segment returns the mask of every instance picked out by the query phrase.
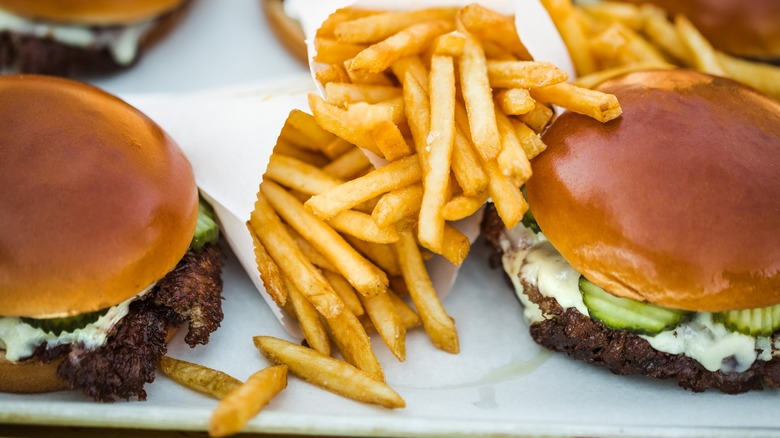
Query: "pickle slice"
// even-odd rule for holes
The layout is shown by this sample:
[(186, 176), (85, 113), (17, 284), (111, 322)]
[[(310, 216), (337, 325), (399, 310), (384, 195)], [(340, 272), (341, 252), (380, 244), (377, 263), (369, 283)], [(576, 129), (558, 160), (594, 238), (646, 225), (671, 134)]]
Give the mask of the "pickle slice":
[(587, 280), (584, 276), (580, 276), (579, 287), (582, 294), (584, 303), (589, 311), (591, 318), (612, 329), (625, 330), (635, 334), (652, 335), (674, 328), (690, 318), (693, 312), (666, 308), (651, 304), (612, 295), (605, 291), (600, 287)]
[(716, 322), (720, 322), (729, 330), (753, 336), (770, 336), (780, 328), (780, 305), (768, 306), (770, 307), (725, 311), (713, 314), (713, 318)]
[(193, 249), (197, 250), (201, 249), (204, 245), (217, 242), (219, 238), (219, 228), (214, 219), (214, 213), (211, 207), (206, 202), (201, 199), (198, 206), (198, 215), (196, 227), (190, 247)]
[(108, 308), (96, 311), (84, 313), (70, 317), (57, 318), (39, 319), (24, 317), (20, 318), (23, 322), (33, 327), (39, 328), (45, 332), (55, 334), (53, 335), (58, 336), (65, 332), (72, 332), (98, 320), (103, 315), (107, 313), (109, 309)]

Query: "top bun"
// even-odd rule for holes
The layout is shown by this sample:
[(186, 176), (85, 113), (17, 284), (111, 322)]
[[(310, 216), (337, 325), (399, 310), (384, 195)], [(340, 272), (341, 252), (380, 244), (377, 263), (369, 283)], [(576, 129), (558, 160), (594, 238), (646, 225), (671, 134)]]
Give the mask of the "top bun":
[(775, 59), (780, 58), (780, 1), (775, 0), (626, 0), (636, 3), (653, 3), (663, 8), (671, 14), (684, 14), (716, 48), (735, 55), (754, 58)]
[(569, 111), (559, 117), (542, 138), (549, 148), (533, 161), (533, 177), (527, 182), (527, 193), (533, 213), (545, 235), (578, 272), (614, 295), (646, 301), (667, 307), (698, 311), (715, 311), (759, 307), (780, 304), (780, 104), (736, 82), (690, 71), (680, 70), (633, 73), (603, 84), (599, 89), (617, 95), (623, 110), (622, 117), (605, 124)]
[(191, 166), (179, 148), (155, 123), (125, 102), (92, 86), (65, 79), (31, 75), (6, 75), (0, 79), (0, 191), (0, 316), (59, 317), (97, 310), (117, 304), (137, 294), (173, 269), (188, 249), (197, 221), (197, 191)]
[(67, 24), (106, 25), (134, 23), (153, 18), (173, 10), (183, 4), (187, 0), (25, 0), (0, 0), (0, 9), (23, 17)]

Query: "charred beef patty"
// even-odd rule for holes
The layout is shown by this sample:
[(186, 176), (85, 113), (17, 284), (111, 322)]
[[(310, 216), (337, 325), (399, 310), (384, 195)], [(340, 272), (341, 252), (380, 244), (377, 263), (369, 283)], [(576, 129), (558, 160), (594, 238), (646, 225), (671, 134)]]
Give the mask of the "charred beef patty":
[(210, 333), (218, 328), (223, 317), (221, 305), (223, 255), (218, 245), (210, 244), (199, 250), (189, 250), (175, 269), (158, 282), (149, 294), (131, 303), (128, 314), (113, 327), (105, 345), (99, 348), (89, 350), (78, 344), (63, 345), (47, 350), (45, 345), (39, 346), (33, 356), (47, 363), (62, 358), (57, 374), (72, 389), (80, 388), (85, 394), (99, 401), (110, 402), (116, 398), (127, 399), (135, 396), (140, 400), (146, 400), (145, 384), (153, 381), (155, 377), (155, 365), (166, 352), (166, 337), (170, 329), (186, 323), (189, 327), (185, 340), (191, 347), (208, 342)]
[[(621, 330), (613, 330), (572, 308), (563, 309), (555, 299), (543, 296), (536, 285), (531, 284), (521, 278), (524, 291), (531, 301), (540, 307), (546, 319), (530, 325), (530, 333), (535, 342), (551, 350), (565, 353), (570, 357), (609, 369), (613, 373), (621, 375), (642, 375), (662, 379), (676, 379), (681, 387), (697, 392), (712, 388), (731, 394), (766, 388), (780, 387), (780, 359), (775, 357), (768, 361), (756, 360), (747, 371), (739, 372), (708, 371), (698, 361), (683, 354), (671, 354), (655, 350), (649, 342), (637, 335)], [(487, 243), (493, 250), (490, 260), (491, 268), (500, 267), (503, 251), (500, 243), (503, 235), (506, 231), (492, 204), (486, 210), (482, 225), (482, 233)]]

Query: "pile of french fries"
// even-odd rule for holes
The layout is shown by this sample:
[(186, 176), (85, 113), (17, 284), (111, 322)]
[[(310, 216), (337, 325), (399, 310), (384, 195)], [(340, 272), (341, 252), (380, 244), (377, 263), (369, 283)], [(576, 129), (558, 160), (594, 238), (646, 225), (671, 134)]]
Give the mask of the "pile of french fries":
[(638, 70), (685, 67), (720, 76), (728, 77), (751, 86), (773, 98), (780, 99), (780, 68), (769, 64), (740, 59), (716, 50), (685, 16), (679, 15), (670, 18), (664, 10), (649, 4), (638, 5), (611, 1), (585, 3), (574, 7), (571, 0), (542, 0), (568, 47), (577, 71), (580, 76), (574, 83), (590, 88), (609, 78)]

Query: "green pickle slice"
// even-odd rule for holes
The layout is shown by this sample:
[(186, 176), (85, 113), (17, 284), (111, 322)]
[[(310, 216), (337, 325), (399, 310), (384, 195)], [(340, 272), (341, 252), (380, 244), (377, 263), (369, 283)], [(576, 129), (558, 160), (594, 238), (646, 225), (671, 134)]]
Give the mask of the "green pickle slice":
[(216, 243), (219, 239), (219, 228), (215, 220), (215, 216), (213, 210), (206, 202), (201, 199), (198, 206), (198, 215), (196, 227), (190, 247), (193, 249), (198, 250), (207, 244), (212, 243)]
[(770, 307), (725, 311), (712, 314), (714, 320), (723, 324), (729, 330), (753, 336), (770, 336), (780, 328), (780, 305), (768, 306)]
[(73, 332), (78, 329), (82, 328), (96, 321), (102, 316), (107, 313), (109, 309), (108, 308), (96, 311), (84, 313), (70, 317), (57, 318), (39, 319), (25, 317), (19, 318), (25, 323), (33, 327), (39, 328), (45, 332), (55, 334), (53, 335), (58, 336), (65, 332)]

